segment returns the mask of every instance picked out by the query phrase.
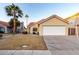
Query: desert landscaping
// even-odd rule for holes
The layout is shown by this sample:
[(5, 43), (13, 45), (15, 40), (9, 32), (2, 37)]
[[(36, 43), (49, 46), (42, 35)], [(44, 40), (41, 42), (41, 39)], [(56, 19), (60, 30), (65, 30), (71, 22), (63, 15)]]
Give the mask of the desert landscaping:
[(0, 39), (0, 50), (47, 50), (47, 48), (45, 42), (43, 41), (43, 37), (41, 36), (28, 34), (27, 35), (23, 34), (14, 34), (16, 35), (10, 34), (11, 35), (4, 34), (2, 39)]

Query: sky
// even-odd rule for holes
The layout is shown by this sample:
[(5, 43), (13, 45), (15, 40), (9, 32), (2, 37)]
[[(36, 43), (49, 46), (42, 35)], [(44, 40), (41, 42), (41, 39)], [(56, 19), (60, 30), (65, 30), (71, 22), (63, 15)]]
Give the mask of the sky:
[[(33, 22), (35, 22), (48, 17), (52, 15), (57, 15), (63, 18), (65, 18), (74, 14), (78, 12), (79, 12), (79, 3), (16, 3), (15, 5), (19, 6), (21, 10), (22, 10), (24, 15), (23, 16), (23, 17), (18, 19), (19, 21), (24, 22), (24, 26), (26, 27), (27, 21), (26, 20), (28, 19), (28, 23)], [(11, 3), (0, 3), (0, 21), (6, 21), (6, 22), (10, 21), (10, 20), (12, 17), (6, 15), (5, 6), (11, 5)], [(29, 17), (29, 18), (25, 18), (26, 13)]]

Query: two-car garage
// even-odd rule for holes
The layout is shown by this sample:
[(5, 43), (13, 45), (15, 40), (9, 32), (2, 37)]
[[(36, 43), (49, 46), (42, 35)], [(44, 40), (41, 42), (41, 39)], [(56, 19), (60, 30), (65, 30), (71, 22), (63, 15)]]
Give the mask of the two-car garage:
[(67, 35), (67, 27), (68, 23), (64, 22), (62, 18), (56, 15), (54, 15), (49, 17), (45, 20), (46, 21), (41, 22), (39, 28), (39, 35), (44, 35), (42, 36), (47, 35)]
[(66, 27), (64, 26), (43, 26), (43, 35), (65, 35), (65, 31)]
[(64, 19), (56, 15), (53, 15), (45, 19), (43, 19), (37, 22), (33, 25), (31, 27), (27, 27), (30, 28), (30, 34), (32, 32), (33, 33), (34, 32), (33, 29), (36, 28), (36, 33), (40, 35), (40, 36), (51, 35), (68, 35), (68, 26), (67, 28), (68, 24), (68, 23), (64, 21)]

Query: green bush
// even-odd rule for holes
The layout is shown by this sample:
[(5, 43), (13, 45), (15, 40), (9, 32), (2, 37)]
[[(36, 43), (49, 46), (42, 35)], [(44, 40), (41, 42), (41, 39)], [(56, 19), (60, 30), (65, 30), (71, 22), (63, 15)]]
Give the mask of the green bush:
[(0, 33), (4, 33), (4, 31), (0, 31)]
[(27, 31), (23, 31), (22, 34), (27, 34)]

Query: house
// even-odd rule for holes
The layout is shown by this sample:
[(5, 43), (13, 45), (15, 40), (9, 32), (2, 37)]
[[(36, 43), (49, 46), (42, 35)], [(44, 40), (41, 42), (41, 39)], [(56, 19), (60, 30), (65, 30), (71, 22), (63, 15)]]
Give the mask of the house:
[(78, 36), (79, 34), (79, 13), (77, 13), (64, 19), (66, 21), (68, 21), (69, 25), (67, 26), (68, 28), (68, 35), (74, 35)]
[(36, 22), (31, 22), (27, 27), (27, 32), (31, 34), (39, 32), (38, 31), (38, 23)]
[[(12, 28), (11, 30), (10, 26), (8, 22), (0, 21), (0, 33), (11, 33), (12, 32)], [(18, 26), (16, 31), (19, 33), (23, 32), (24, 28), (24, 23), (22, 22), (20, 22), (20, 26)]]
[(8, 33), (9, 24), (7, 22), (1, 21), (0, 22), (0, 32), (3, 33)]
[(30, 24), (29, 24), (27, 28), (31, 29), (30, 30), (30, 33), (32, 33), (36, 30), (37, 33), (39, 33), (39, 35), (67, 35), (68, 34), (67, 31), (68, 22), (64, 21), (64, 19), (56, 15), (53, 15), (45, 19), (43, 19), (37, 22)]

